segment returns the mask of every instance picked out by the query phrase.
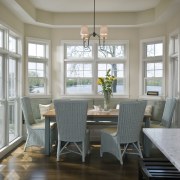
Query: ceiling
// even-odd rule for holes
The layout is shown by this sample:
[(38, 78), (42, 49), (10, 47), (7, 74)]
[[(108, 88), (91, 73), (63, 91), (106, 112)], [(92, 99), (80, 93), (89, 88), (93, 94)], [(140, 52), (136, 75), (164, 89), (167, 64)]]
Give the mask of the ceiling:
[[(81, 25), (85, 24), (92, 27), (93, 21), (92, 21), (94, 6), (94, 0), (0, 0), (0, 4), (1, 2), (7, 8), (24, 23), (47, 27), (52, 28), (80, 28)], [(180, 10), (180, 0), (96, 0), (95, 4), (96, 6), (96, 25), (99, 26), (104, 24), (111, 28), (124, 27), (135, 27), (146, 26), (159, 23), (167, 22), (174, 14)]]
[[(141, 11), (153, 8), (157, 6), (160, 1), (161, 0), (96, 0), (95, 3), (97, 12), (134, 12)], [(35, 8), (43, 10), (53, 12), (91, 12), (93, 11), (93, 7), (94, 1), (92, 0), (30, 0), (30, 1), (33, 5)]]

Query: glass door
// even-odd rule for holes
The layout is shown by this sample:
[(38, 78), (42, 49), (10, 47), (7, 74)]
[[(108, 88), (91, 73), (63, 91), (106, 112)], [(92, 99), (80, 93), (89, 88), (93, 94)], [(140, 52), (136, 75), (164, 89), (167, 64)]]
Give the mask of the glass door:
[(2, 148), (4, 146), (5, 142), (5, 127), (4, 129), (5, 125), (5, 113), (4, 98), (4, 92), (3, 85), (4, 87), (3, 76), (4, 78), (3, 73), (4, 66), (3, 62), (3, 58), (0, 54), (0, 148)]
[(8, 117), (9, 135), (9, 143), (18, 137), (18, 131), (17, 114), (18, 110), (17, 105), (17, 71), (17, 60), (14, 58), (9, 58), (8, 67)]

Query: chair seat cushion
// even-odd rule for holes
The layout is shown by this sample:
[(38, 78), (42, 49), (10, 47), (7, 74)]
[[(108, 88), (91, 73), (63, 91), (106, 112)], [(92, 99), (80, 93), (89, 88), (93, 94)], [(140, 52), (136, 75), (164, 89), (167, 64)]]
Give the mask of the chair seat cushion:
[(159, 124), (152, 124), (151, 123), (150, 128), (165, 128), (163, 125)]
[(110, 128), (106, 128), (102, 130), (102, 133), (111, 134), (113, 136), (115, 136), (117, 133), (117, 128), (116, 127), (112, 127)]
[(150, 128), (164, 128), (164, 127), (160, 121), (151, 121)]
[[(31, 128), (34, 129), (45, 129), (45, 123), (46, 122), (42, 121), (31, 125)], [(51, 122), (50, 125), (51, 129), (52, 128), (56, 125), (56, 122)]]

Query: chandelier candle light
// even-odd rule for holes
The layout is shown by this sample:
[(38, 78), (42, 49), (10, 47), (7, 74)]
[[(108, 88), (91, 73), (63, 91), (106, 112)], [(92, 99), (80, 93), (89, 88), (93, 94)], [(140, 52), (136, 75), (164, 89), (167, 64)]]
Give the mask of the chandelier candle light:
[(108, 31), (107, 26), (101, 26), (100, 29), (100, 34), (97, 34), (95, 31), (95, 0), (94, 1), (94, 29), (93, 33), (89, 34), (88, 27), (87, 25), (83, 25), (81, 28), (80, 34), (82, 39), (83, 39), (83, 44), (84, 48), (89, 48), (89, 43), (90, 39), (92, 36), (95, 37), (97, 36), (99, 40), (99, 45), (101, 49), (104, 49), (105, 43), (106, 38), (107, 40)]
[(109, 69), (106, 74), (106, 77), (105, 78), (101, 77), (98, 78), (98, 82), (97, 83), (102, 86), (102, 92), (104, 96), (104, 111), (108, 111), (110, 108), (110, 100), (112, 93), (112, 86), (115, 79), (116, 81), (116, 78), (115, 77), (110, 75), (110, 71), (112, 70)]

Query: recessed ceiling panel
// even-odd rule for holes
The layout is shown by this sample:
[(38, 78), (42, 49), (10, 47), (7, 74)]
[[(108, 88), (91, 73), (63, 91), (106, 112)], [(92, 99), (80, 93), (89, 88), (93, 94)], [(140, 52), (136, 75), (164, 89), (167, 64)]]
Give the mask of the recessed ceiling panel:
[[(154, 7), (157, 6), (160, 1), (161, 0), (96, 0), (96, 11), (101, 12), (134, 12), (146, 10)], [(89, 12), (93, 11), (93, 7), (94, 1), (92, 0), (30, 0), (34, 7), (37, 7), (35, 8), (39, 9), (52, 12)]]

